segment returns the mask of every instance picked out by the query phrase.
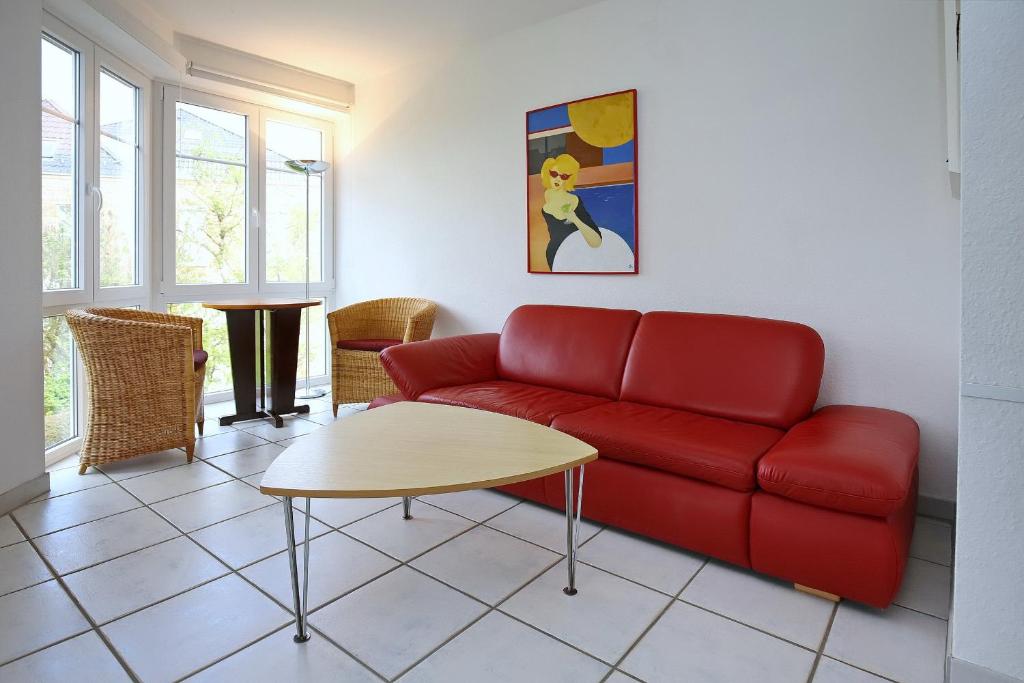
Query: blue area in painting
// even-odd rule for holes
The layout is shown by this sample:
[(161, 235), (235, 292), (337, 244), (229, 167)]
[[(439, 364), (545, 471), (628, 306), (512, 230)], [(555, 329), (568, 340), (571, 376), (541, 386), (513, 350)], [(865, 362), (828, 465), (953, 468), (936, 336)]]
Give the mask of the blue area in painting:
[(529, 112), (527, 118), (527, 127), (529, 133), (563, 127), (570, 125), (567, 107), (567, 105), (561, 105), (550, 108)]
[(603, 149), (603, 164), (606, 165), (634, 161), (634, 141), (631, 140), (621, 145)]
[(635, 254), (634, 231), (634, 183), (610, 185), (575, 189), (574, 193), (580, 197), (585, 207), (599, 227), (615, 232), (623, 238)]

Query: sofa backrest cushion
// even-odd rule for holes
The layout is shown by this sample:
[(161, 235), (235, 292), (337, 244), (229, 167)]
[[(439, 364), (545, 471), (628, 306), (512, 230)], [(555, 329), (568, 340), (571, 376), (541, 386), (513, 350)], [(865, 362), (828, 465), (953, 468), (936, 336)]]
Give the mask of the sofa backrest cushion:
[(820, 336), (812, 328), (797, 323), (738, 316), (672, 312), (652, 312), (644, 315), (638, 326), (623, 376), (621, 400), (650, 404), (787, 429), (810, 414), (818, 395), (824, 360), (824, 347)]
[(501, 333), (497, 361), (498, 378), (549, 387), (615, 399), (619, 394), (623, 369), (640, 313), (632, 310), (540, 305), (526, 305), (515, 309), (509, 316)]

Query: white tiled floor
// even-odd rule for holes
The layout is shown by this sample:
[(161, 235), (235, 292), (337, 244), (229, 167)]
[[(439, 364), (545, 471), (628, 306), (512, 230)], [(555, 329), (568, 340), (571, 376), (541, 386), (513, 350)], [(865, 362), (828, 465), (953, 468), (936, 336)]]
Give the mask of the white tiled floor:
[(904, 585), (893, 606), (883, 612), (844, 601), (837, 605), (796, 592), (784, 583), (596, 524), (583, 523), (577, 596), (564, 596), (564, 515), (489, 490), (426, 497), (413, 503), (413, 520), (402, 520), (398, 499), (313, 501), (311, 529), (310, 643), (294, 644), (281, 503), (257, 491), (262, 472), (282, 449), (332, 419), (328, 399), (311, 400), (312, 413), (277, 431), (254, 423), (218, 428), (215, 420), (231, 406), (210, 406), (196, 461), (186, 466), (183, 451), (172, 450), (106, 466), (79, 478), (73, 458), (51, 468), (54, 486), (49, 495), (0, 518), (0, 681), (119, 680), (170, 681), (191, 677), (205, 681), (611, 681), (815, 681), (821, 683), (942, 680), (950, 588), (951, 530), (945, 523), (919, 518)]

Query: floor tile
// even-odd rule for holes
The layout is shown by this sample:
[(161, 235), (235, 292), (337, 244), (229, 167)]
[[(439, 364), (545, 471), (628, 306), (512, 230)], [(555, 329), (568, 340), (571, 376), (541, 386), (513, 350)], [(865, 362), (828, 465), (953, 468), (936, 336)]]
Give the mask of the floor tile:
[(951, 568), (911, 557), (908, 559), (901, 588), (894, 601), (897, 604), (944, 619), (948, 619), (950, 607), (951, 589)]
[(130, 682), (130, 678), (97, 634), (89, 631), (0, 668), (0, 680), (10, 683), (38, 683), (46, 681), (74, 681), (78, 683), (111, 683)]
[(671, 600), (666, 596), (589, 566), (581, 564), (577, 566), (576, 584), (578, 592), (575, 596), (565, 595), (562, 590), (566, 584), (566, 567), (564, 560), (508, 599), (500, 609), (611, 664), (618, 660)]
[(907, 683), (930, 683), (943, 681), (946, 638), (946, 621), (896, 606), (881, 611), (845, 601), (839, 607), (824, 650), (827, 655), (875, 673)]
[(5, 515), (0, 518), (0, 547), (3, 547), (26, 539), (9, 515)]
[(830, 601), (795, 590), (791, 585), (746, 570), (715, 562), (711, 562), (701, 571), (680, 596), (682, 600), (692, 603), (811, 649), (817, 650), (820, 645), (835, 605)]
[(189, 532), (274, 503), (274, 499), (260, 493), (251, 487), (238, 481), (231, 481), (151, 505), (152, 509), (169, 520), (173, 524), (184, 531)]
[(12, 513), (31, 538), (135, 508), (141, 506), (138, 501), (115, 484), (108, 484), (102, 486), (22, 506)]
[(35, 541), (42, 555), (62, 574), (84, 568), (177, 536), (180, 532), (147, 508), (139, 508), (39, 538)]
[(64, 577), (66, 584), (90, 616), (99, 624), (104, 623), (228, 573), (228, 569), (186, 537), (180, 537)]
[[(286, 549), (284, 518), (281, 504), (266, 507), (193, 532), (189, 535), (230, 566), (236, 569), (268, 557)], [(310, 534), (314, 538), (330, 531), (328, 527), (311, 518), (310, 523)], [(303, 536), (303, 523), (300, 516), (295, 514), (297, 540), (301, 543)]]
[(120, 485), (145, 503), (150, 504), (231, 480), (231, 476), (199, 460), (195, 460), (191, 463), (122, 481)]
[(486, 611), (485, 606), (432, 579), (403, 566), (390, 573), (310, 615), (310, 623), (336, 642), (341, 643), (355, 656), (389, 679), (396, 676)]
[(461, 535), (418, 558), (411, 565), (492, 605), (506, 597), (559, 560), (559, 555), (503, 533), (484, 527), (478, 527)]
[(109, 624), (101, 628), (128, 664), (142, 680), (149, 682), (171, 681), (186, 675), (251, 643), (291, 621), (290, 615), (235, 575), (229, 575)]
[[(527, 502), (516, 506), (487, 522), (487, 525), (548, 548), (564, 555), (566, 551), (566, 521), (564, 512)], [(581, 521), (578, 543), (582, 543), (599, 531), (601, 527), (588, 521)]]
[(339, 418), (334, 417), (330, 409), (313, 414), (302, 415), (302, 419), (312, 422), (319, 425), (329, 425), (341, 417), (339, 412)]
[(285, 681), (301, 681), (305, 683), (330, 683), (342, 681), (346, 683), (379, 683), (379, 679), (357, 662), (323, 638), (314, 633), (309, 641), (298, 646), (292, 639), (294, 631), (291, 626), (275, 633), (188, 679), (190, 683), (222, 683), (226, 681), (243, 681), (247, 683), (279, 683)]
[(79, 466), (79, 453), (73, 453), (52, 464), (45, 467), (45, 472), (54, 472), (63, 469)]
[(542, 681), (572, 683), (601, 680), (608, 670), (608, 666), (500, 613), (492, 611), (401, 678), (402, 683), (445, 681), (479, 681), (515, 683), (522, 681)]
[(89, 629), (89, 624), (57, 582), (53, 580), (0, 597), (0, 664)]
[(111, 481), (105, 474), (93, 468), (89, 469), (86, 474), (80, 475), (77, 468), (71, 467), (50, 472), (49, 480), (50, 488), (45, 497), (50, 498), (107, 484)]
[[(219, 417), (236, 414), (236, 406), (232, 400), (224, 400), (226, 401), (208, 402), (204, 404), (204, 415), (207, 422), (215, 419), (219, 421)], [(239, 424), (246, 424), (244, 423), (236, 423), (236, 427)]]
[(235, 430), (197, 440), (195, 450), (195, 456), (199, 458), (204, 459), (264, 444), (266, 441), (245, 431)]
[[(401, 498), (381, 498), (349, 499), (335, 498), (333, 499), (316, 499), (311, 501), (311, 515), (328, 525), (334, 527), (341, 527), (390, 507), (394, 506), (401, 502)], [(305, 499), (295, 499), (295, 508), (304, 510)], [(401, 519), (401, 510), (396, 513)]]
[(210, 458), (206, 462), (239, 478), (244, 477), (265, 471), (279, 454), (285, 449), (281, 446), (276, 444), (267, 443), (260, 446)]
[(204, 424), (203, 434), (199, 436), (198, 429), (196, 431), (196, 438), (200, 439), (232, 431), (236, 431), (235, 425), (220, 425), (219, 416), (212, 416), (206, 413)]
[(949, 524), (928, 518), (917, 517), (910, 550), (911, 556), (949, 566), (952, 559), (952, 530)]
[(474, 523), (444, 510), (423, 504), (417, 505), (414, 500), (412, 508), (412, 519), (407, 520), (402, 517), (401, 508), (389, 509), (345, 527), (344, 532), (398, 559), (405, 561), (447, 540), (472, 527)]
[(317, 424), (300, 418), (286, 418), (283, 426), (279, 428), (268, 422), (256, 425), (241, 427), (245, 432), (269, 441), (275, 442), (310, 433), (321, 426)]
[(704, 564), (705, 558), (650, 540), (608, 528), (593, 536), (580, 549), (580, 560), (674, 596)]
[(735, 681), (757, 681), (767, 683), (787, 683), (806, 680), (814, 661), (815, 653), (798, 647), (701, 609), (676, 601), (625, 659), (620, 667), (623, 671), (650, 682), (689, 680), (728, 683)]
[(625, 674), (619, 671), (614, 671), (605, 681), (605, 683), (635, 683), (638, 679)]
[(430, 504), (471, 519), (480, 522), (499, 514), (520, 503), (520, 499), (486, 489), (473, 490), (424, 496), (419, 499)]
[(813, 679), (814, 683), (883, 683), (885, 679), (879, 677), (830, 658), (823, 656), (819, 662)]
[(276, 442), (280, 446), (286, 448), (292, 445), (302, 439), (309, 435), (308, 434), (304, 434), (299, 436), (293, 437)]
[(53, 578), (47, 567), (28, 541), (25, 541), (0, 549), (0, 596), (40, 583)]
[[(397, 566), (394, 560), (335, 531), (311, 541), (308, 609), (312, 610)], [(288, 556), (285, 551), (242, 570), (243, 575), (290, 609), (293, 603)], [(297, 559), (300, 576), (304, 566), (304, 555), (300, 546)]]
[(241, 482), (242, 481), (255, 488), (259, 490), (263, 478), (264, 472), (261, 472), (241, 478)]
[(100, 469), (109, 477), (115, 481), (123, 480), (128, 478), (135, 477), (186, 464), (187, 460), (185, 452), (180, 449), (169, 449), (101, 465)]

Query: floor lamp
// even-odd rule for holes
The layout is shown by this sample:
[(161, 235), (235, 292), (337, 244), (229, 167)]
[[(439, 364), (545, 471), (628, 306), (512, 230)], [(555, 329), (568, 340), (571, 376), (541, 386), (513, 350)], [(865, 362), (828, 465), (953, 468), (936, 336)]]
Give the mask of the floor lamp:
[[(286, 160), (285, 165), (290, 169), (304, 174), (306, 179), (306, 240), (305, 263), (305, 298), (309, 299), (310, 293), (310, 174), (320, 175), (329, 169), (329, 163), (321, 160)], [(306, 329), (305, 352), (306, 365), (305, 380), (305, 392), (295, 397), (301, 399), (309, 399), (323, 397), (326, 393), (325, 389), (318, 388), (313, 390), (310, 386), (310, 309), (306, 309)]]

